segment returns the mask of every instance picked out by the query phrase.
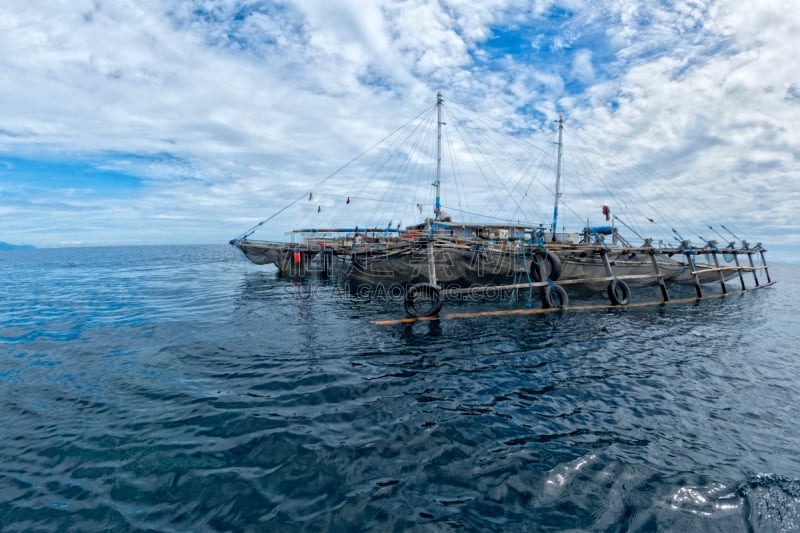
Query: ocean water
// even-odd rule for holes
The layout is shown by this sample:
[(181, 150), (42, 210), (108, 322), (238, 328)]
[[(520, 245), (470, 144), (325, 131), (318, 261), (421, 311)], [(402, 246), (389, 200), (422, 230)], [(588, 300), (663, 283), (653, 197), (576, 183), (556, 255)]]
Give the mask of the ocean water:
[(800, 531), (800, 266), (772, 265), (773, 288), (691, 303), (555, 313), (447, 318), (448, 313), (524, 308), (524, 302), (446, 302), (441, 320), (377, 325), (373, 321), (403, 317), (401, 302), (352, 295), (321, 279), (298, 284), (246, 263), (228, 245), (37, 250), (0, 252), (0, 530), (7, 531)]

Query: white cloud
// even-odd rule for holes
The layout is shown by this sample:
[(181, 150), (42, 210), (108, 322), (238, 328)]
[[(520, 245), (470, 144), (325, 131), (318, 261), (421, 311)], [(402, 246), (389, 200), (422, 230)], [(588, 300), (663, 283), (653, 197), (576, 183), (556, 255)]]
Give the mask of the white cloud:
[(572, 68), (572, 76), (584, 83), (589, 83), (594, 81), (595, 75), (594, 68), (592, 62), (592, 54), (590, 50), (579, 50), (574, 56)]
[[(649, 14), (658, 26), (644, 30), (645, 35), (656, 30), (656, 38), (640, 44), (632, 42), (643, 33), (633, 31), (642, 15), (639, 7), (626, 9), (615, 40), (629, 44), (619, 56), (631, 61), (623, 77), (592, 87), (593, 107), (573, 109), (574, 115), (609, 152), (623, 148), (627, 159), (644, 162), (670, 178), (668, 196), (663, 197), (658, 207), (667, 212), (677, 211), (676, 205), (698, 207), (704, 217), (720, 212), (749, 234), (768, 242), (769, 232), (788, 234), (793, 223), (789, 213), (799, 204), (796, 164), (799, 154), (796, 142), (800, 107), (785, 97), (796, 77), (792, 70), (779, 67), (796, 54), (793, 38), (797, 31), (798, 18), (785, 12), (778, 23), (778, 4), (746, 8), (724, 3), (711, 10), (698, 5), (694, 11), (683, 9)], [(604, 103), (615, 92), (620, 107), (612, 114)], [(701, 13), (718, 13), (717, 18), (700, 23)], [(685, 34), (694, 31), (686, 45)]]
[[(791, 239), (800, 192), (796, 167), (800, 156), (800, 79), (793, 68), (800, 18), (787, 0), (742, 4), (731, 0), (644, 4), (632, 0), (604, 3), (560, 2), (563, 17), (551, 20), (554, 2), (440, 0), (297, 2), (110, 0), (35, 3), (11, 0), (0, 6), (0, 90), (5, 97), (0, 124), (0, 155), (8, 159), (0, 171), (0, 240), (46, 245), (75, 241), (95, 243), (224, 241), (290, 201), (335, 168), (433, 101), (436, 90), (491, 117), (508, 116), (508, 123), (520, 128), (551, 127), (558, 111), (565, 111), (570, 134), (581, 132), (601, 154), (618, 152), (633, 168), (645, 163), (667, 177), (675, 199), (716, 205), (762, 241)], [(19, 159), (85, 163), (139, 177), (143, 186), (122, 200), (81, 186), (56, 191), (30, 186), (31, 175), (17, 172)], [(523, 30), (525, 47), (496, 54), (489, 43)], [(622, 171), (603, 177), (622, 187)], [(653, 187), (630, 183), (645, 197)], [(565, 198), (582, 206), (578, 190)], [(572, 79), (587, 89), (572, 93)]]

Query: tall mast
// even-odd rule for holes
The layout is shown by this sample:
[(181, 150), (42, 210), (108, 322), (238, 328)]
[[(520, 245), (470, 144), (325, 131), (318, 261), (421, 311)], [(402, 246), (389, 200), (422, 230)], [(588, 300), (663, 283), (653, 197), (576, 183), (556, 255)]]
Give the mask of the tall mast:
[(557, 165), (555, 191), (554, 204), (552, 231), (552, 241), (556, 241), (558, 210), (559, 199), (561, 195), (560, 190), (561, 170), (563, 139), (563, 114), (560, 112), (558, 123), (558, 143), (557, 141), (558, 148)]
[(439, 220), (441, 213), (440, 185), (441, 175), (441, 166), (442, 160), (441, 149), (442, 127), (444, 124), (442, 121), (442, 113), (443, 99), (441, 93), (437, 91), (437, 155), (436, 180), (433, 184), (435, 188), (435, 207), (434, 211), (435, 219)]

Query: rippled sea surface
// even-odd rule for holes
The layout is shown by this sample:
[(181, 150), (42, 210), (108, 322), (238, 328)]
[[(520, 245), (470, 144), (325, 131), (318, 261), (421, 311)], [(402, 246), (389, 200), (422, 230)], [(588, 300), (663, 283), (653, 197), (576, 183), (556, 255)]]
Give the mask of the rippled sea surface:
[(293, 283), (264, 268), (247, 264), (227, 245), (39, 250), (0, 252), (0, 527), (4, 531), (358, 531), (365, 530), (472, 531), (799, 531), (800, 523), (800, 267), (776, 265), (769, 270), (778, 284), (763, 290), (692, 303), (607, 310), (447, 319), (447, 313), (524, 308), (524, 303), (446, 302), (442, 320), (377, 326), (373, 320), (403, 317), (402, 303), (351, 297), (326, 282)]

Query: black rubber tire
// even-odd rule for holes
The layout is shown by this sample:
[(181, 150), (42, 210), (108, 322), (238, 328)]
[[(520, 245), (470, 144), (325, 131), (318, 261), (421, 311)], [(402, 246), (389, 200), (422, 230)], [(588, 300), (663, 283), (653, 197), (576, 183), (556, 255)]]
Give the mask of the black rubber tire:
[[(417, 318), (437, 316), (443, 305), (443, 301), (440, 289), (434, 285), (429, 283), (422, 283), (411, 286), (407, 291), (404, 303), (405, 310), (410, 317)], [(427, 302), (422, 308), (417, 306), (422, 304), (421, 299), (423, 299)]]
[(543, 287), (541, 292), (542, 304), (543, 308), (563, 308), (569, 306), (569, 299), (565, 289), (561, 286), (557, 285), (548, 285), (547, 287)]
[(608, 295), (609, 299), (613, 305), (624, 306), (630, 302), (630, 290), (627, 284), (623, 280), (615, 279), (609, 283), (608, 290)]
[[(534, 253), (534, 258), (531, 262), (529, 271), (532, 279), (536, 282), (546, 281), (548, 278), (553, 281), (557, 281), (560, 277), (562, 270), (562, 266), (559, 258), (555, 253), (543, 251)], [(542, 276), (541, 269), (544, 269), (545, 277)]]

